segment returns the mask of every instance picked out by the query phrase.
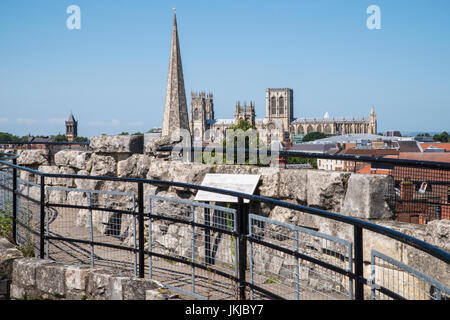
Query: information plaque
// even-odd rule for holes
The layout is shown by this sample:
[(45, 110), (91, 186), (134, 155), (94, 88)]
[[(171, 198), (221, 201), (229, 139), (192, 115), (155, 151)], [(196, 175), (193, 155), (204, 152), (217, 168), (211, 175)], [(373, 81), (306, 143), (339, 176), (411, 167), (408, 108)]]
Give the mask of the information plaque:
[[(211, 187), (233, 191), (249, 194), (253, 194), (260, 179), (260, 175), (238, 174), (207, 174), (201, 184), (203, 186)], [(226, 202), (237, 203), (238, 201), (237, 197), (200, 190), (196, 193), (195, 201), (220, 202)], [(249, 199), (244, 199), (244, 203), (249, 203)]]

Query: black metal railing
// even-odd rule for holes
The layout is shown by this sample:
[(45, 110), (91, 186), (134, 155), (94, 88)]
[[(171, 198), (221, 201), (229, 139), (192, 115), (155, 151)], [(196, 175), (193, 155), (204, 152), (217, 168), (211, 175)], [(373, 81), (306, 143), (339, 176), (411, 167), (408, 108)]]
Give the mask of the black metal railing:
[[(386, 196), (397, 221), (424, 224), (433, 220), (450, 219), (450, 162), (444, 162), (375, 157), (348, 155), (312, 153), (284, 150), (274, 151), (268, 150), (263, 150), (270, 156), (276, 153), (277, 159), (283, 159), (282, 163), (276, 165), (286, 169), (299, 167), (294, 165), (288, 165), (288, 159), (293, 158), (321, 160), (327, 160), (335, 163), (339, 162), (339, 167), (331, 170), (360, 173), (392, 175), (393, 184)], [(205, 153), (205, 147), (160, 147), (156, 150), (163, 152), (186, 152), (189, 160), (194, 161), (194, 153)], [(260, 151), (256, 149), (246, 149), (234, 148), (233, 153), (256, 154)], [(218, 148), (214, 152), (225, 154), (232, 149)]]
[[(251, 243), (286, 254), (296, 259), (302, 259), (334, 272), (354, 281), (354, 299), (363, 300), (365, 288), (371, 285), (372, 280), (364, 277), (366, 267), (364, 263), (364, 232), (370, 231), (407, 245), (433, 257), (446, 265), (450, 265), (450, 254), (445, 251), (426, 242), (391, 229), (359, 219), (318, 209), (261, 196), (185, 183), (169, 181), (144, 179), (75, 175), (77, 174), (50, 174), (17, 165), (15, 161), (16, 156), (12, 154), (1, 154), (0, 163), (3, 169), (11, 171), (12, 187), (1, 185), (12, 193), (13, 240), (18, 226), (17, 212), (18, 208), (17, 199), (23, 196), (17, 189), (17, 179), (19, 171), (24, 171), (39, 177), (39, 217), (37, 230), (30, 229), (38, 236), (38, 243), (37, 250), (40, 257), (45, 259), (46, 241), (52, 240), (75, 244), (84, 244), (94, 247), (103, 247), (121, 251), (130, 252), (137, 255), (138, 276), (143, 278), (145, 274), (146, 258), (150, 256), (157, 257), (207, 271), (232, 280), (236, 284), (238, 293), (237, 298), (244, 300), (248, 298), (247, 291), (251, 289), (256, 291), (267, 297), (277, 299), (283, 297), (263, 287), (250, 282), (247, 275), (248, 265), (247, 245)], [(144, 206), (144, 189), (145, 185), (164, 187), (174, 187), (195, 190), (201, 190), (218, 194), (232, 196), (237, 198), (237, 208), (236, 231), (226, 231), (229, 235), (238, 238), (238, 270), (237, 275), (224, 272), (211, 265), (205, 257), (205, 264), (145, 249), (146, 236), (144, 226), (144, 219), (157, 219), (199, 227), (206, 231), (216, 232), (221, 231), (212, 225), (205, 223), (194, 223), (175, 217), (165, 217), (146, 212)], [(138, 221), (137, 235), (136, 240), (139, 244), (135, 248), (128, 246), (100, 241), (85, 240), (58, 235), (50, 235), (46, 221), (46, 209), (62, 207), (76, 209), (93, 209), (92, 206), (66, 204), (55, 202), (51, 202), (45, 197), (46, 181), (53, 178), (75, 179), (120, 182), (136, 185), (137, 210), (132, 212), (128, 210), (100, 208), (96, 209), (134, 216)], [(261, 239), (256, 236), (250, 235), (248, 221), (249, 207), (243, 200), (248, 200), (253, 203), (266, 204), (273, 207), (280, 207), (335, 221), (353, 227), (353, 252), (354, 272), (307, 255)], [(421, 163), (425, 168), (430, 169), (438, 168), (448, 170), (448, 164)], [(387, 296), (396, 299), (400, 295), (382, 287), (377, 289)], [(419, 163), (408, 161), (401, 161), (401, 165), (417, 167)], [(371, 158), (370, 161), (375, 162), (399, 163), (391, 159), (380, 160)], [(326, 155), (316, 155), (322, 158), (332, 158)], [(306, 154), (308, 158), (313, 154)]]

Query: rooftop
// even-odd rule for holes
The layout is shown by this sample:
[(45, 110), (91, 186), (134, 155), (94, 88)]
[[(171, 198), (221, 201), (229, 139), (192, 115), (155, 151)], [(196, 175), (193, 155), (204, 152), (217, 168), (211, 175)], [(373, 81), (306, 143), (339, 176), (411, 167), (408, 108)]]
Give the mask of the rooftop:
[(398, 154), (400, 155), (389, 155), (385, 157), (388, 158), (401, 159), (410, 160), (427, 161), (446, 162), (450, 163), (450, 153), (423, 153), (419, 152), (415, 153), (407, 152), (402, 152)]
[(298, 118), (294, 119), (293, 123), (314, 123), (323, 122), (327, 123), (342, 122), (350, 122), (348, 123), (357, 122), (365, 122), (369, 121), (369, 118), (363, 117), (354, 117), (350, 118), (340, 117), (331, 117), (328, 115), (327, 117), (307, 118)]
[(397, 140), (396, 137), (386, 137), (377, 135), (369, 134), (344, 134), (346, 135), (333, 136), (321, 139), (316, 140), (312, 142), (308, 142), (308, 143), (312, 144), (316, 144), (339, 143), (353, 143), (360, 142), (365, 140), (368, 141), (374, 141), (378, 140), (387, 141)]
[(392, 149), (366, 149), (352, 148), (350, 149), (343, 150), (338, 154), (343, 155), (356, 155), (363, 156), (378, 157), (382, 157), (388, 155), (398, 155), (400, 152), (396, 149), (390, 148)]
[(335, 144), (309, 144), (303, 143), (301, 144), (293, 144), (291, 148), (288, 150), (293, 151), (307, 152), (316, 153), (327, 153), (332, 154), (337, 152), (338, 150)]
[(450, 152), (450, 143), (440, 143), (437, 142), (433, 143), (421, 143), (420, 146), (424, 152), (430, 147), (432, 146), (441, 149), (445, 149), (446, 152)]

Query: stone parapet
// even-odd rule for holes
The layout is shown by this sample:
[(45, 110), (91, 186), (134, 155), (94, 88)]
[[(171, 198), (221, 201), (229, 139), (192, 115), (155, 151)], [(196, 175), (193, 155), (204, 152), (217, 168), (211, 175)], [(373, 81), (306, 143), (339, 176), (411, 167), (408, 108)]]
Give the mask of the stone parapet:
[(95, 136), (91, 138), (90, 143), (90, 148), (93, 152), (102, 153), (143, 153), (144, 149), (144, 136), (140, 135), (115, 135), (111, 136), (105, 135), (103, 136)]

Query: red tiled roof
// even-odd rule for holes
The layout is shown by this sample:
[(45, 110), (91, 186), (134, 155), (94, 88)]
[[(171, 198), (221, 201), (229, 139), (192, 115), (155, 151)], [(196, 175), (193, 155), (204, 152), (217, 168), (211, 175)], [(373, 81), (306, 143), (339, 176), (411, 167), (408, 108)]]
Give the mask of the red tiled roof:
[(437, 143), (422, 143), (420, 144), (421, 148), (425, 151), (427, 149), (431, 146), (433, 146), (440, 149), (444, 149), (447, 151), (445, 152), (450, 152), (450, 143), (439, 143), (435, 142)]
[(446, 162), (450, 162), (450, 152), (448, 153), (433, 153), (431, 152), (427, 153), (412, 152), (408, 153), (401, 153), (398, 155), (388, 155), (384, 157), (387, 158), (402, 159), (411, 160), (425, 161)]
[(389, 155), (398, 155), (399, 151), (395, 149), (362, 149), (353, 148), (345, 150), (344, 150), (339, 153), (339, 154), (344, 155), (359, 155), (377, 157)]

